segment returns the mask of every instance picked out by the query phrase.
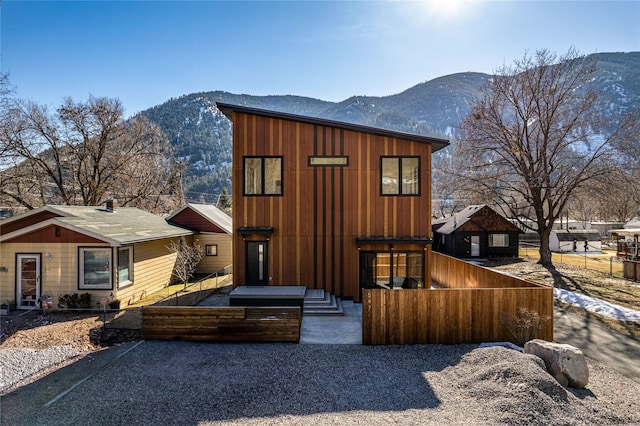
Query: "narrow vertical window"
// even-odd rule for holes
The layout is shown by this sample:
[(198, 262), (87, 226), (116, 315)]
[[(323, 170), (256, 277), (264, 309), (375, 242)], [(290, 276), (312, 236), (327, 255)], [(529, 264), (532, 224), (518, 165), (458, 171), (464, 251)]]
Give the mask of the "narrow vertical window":
[(133, 283), (132, 269), (133, 259), (133, 251), (131, 247), (123, 247), (118, 249), (118, 287)]
[(408, 195), (414, 195), (419, 194), (419, 160), (416, 156), (411, 158), (404, 158), (401, 160), (402, 168), (402, 189), (401, 193)]
[(245, 194), (250, 195), (262, 194), (262, 158), (245, 158), (244, 164), (245, 168)]
[(399, 194), (399, 166), (400, 158), (386, 158), (382, 157), (382, 195), (394, 195)]
[(258, 247), (258, 271), (259, 275), (258, 278), (261, 282), (264, 278), (264, 246), (265, 245), (261, 244)]

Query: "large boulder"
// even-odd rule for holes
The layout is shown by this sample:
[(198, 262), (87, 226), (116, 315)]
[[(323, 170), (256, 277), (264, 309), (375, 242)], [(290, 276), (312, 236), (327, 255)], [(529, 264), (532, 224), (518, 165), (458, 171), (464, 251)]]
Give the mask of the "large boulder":
[(525, 343), (524, 352), (535, 355), (541, 358), (544, 362), (548, 372), (563, 386), (567, 386), (577, 388), (583, 388), (588, 384), (589, 372), (585, 357), (579, 349), (570, 345), (554, 343), (538, 339), (535, 339)]

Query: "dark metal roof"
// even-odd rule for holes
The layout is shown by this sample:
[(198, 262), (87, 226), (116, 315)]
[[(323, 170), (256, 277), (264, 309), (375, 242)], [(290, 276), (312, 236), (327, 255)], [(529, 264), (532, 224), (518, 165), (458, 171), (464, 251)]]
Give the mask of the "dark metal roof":
[(404, 139), (432, 145), (432, 152), (435, 152), (449, 145), (449, 141), (445, 139), (435, 138), (403, 132), (389, 130), (350, 123), (293, 114), (238, 105), (217, 102), (215, 106), (230, 120), (232, 120), (232, 112), (236, 112), (261, 116), (304, 123), (324, 126), (387, 137)]
[(556, 234), (558, 241), (573, 241), (596, 240), (600, 240), (600, 234), (598, 230), (594, 229), (588, 229), (586, 230), (553, 230), (552, 232)]

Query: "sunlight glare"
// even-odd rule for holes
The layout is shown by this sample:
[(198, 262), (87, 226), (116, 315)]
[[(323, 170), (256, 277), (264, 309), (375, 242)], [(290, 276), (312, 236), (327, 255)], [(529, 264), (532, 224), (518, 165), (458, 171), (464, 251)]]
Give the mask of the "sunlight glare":
[(469, 6), (477, 0), (422, 0), (430, 16), (448, 19), (454, 18), (466, 13)]

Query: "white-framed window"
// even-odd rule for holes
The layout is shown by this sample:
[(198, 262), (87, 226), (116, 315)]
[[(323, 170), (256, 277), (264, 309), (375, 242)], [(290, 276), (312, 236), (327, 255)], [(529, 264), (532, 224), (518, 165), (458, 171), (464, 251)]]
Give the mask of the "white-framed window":
[(206, 256), (217, 256), (218, 254), (218, 245), (216, 244), (209, 244), (205, 245), (205, 250)]
[(118, 250), (118, 287), (123, 287), (128, 285), (133, 284), (133, 247), (129, 246), (130, 247), (120, 247)]
[(112, 289), (112, 251), (110, 247), (79, 247), (78, 266), (79, 264), (79, 289)]
[(507, 234), (489, 234), (489, 247), (509, 247), (509, 235)]

